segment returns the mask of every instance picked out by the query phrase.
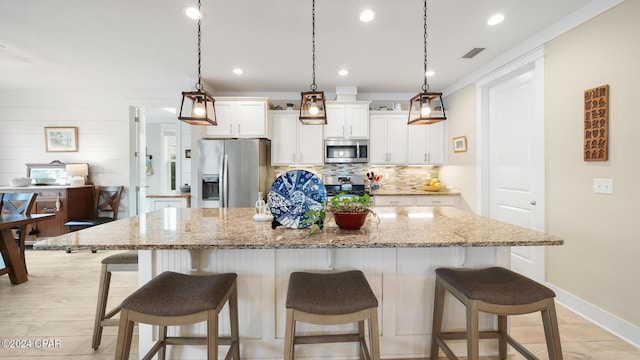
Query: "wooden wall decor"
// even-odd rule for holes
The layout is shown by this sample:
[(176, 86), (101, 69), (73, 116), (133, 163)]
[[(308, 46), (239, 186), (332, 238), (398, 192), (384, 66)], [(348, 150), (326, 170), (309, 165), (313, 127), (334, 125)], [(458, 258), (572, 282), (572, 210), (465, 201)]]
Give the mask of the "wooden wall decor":
[(584, 161), (604, 161), (608, 160), (608, 138), (609, 116), (609, 85), (603, 85), (596, 88), (585, 90), (584, 95)]

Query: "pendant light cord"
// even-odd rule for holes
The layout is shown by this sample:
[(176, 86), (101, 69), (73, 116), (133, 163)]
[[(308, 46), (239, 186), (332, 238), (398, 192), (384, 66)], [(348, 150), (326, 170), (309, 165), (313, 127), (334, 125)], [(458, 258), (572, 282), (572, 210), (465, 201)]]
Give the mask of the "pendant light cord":
[(316, 77), (315, 73), (316, 69), (315, 60), (316, 60), (315, 51), (315, 0), (312, 0), (312, 83), (310, 87), (312, 91), (316, 91), (317, 87), (316, 82)]
[(427, 0), (424, 0), (423, 11), (424, 9), (423, 21), (424, 19), (424, 74), (424, 83), (421, 89), (425, 92), (429, 90), (429, 87), (427, 79), (427, 67), (428, 63), (427, 40)]
[(198, 38), (197, 42), (198, 54), (198, 62), (197, 66), (198, 80), (197, 84), (195, 86), (197, 91), (202, 91), (203, 87), (201, 83), (201, 20), (202, 16), (201, 9), (201, 0), (198, 0), (198, 11), (200, 15), (198, 19), (198, 34), (197, 32)]

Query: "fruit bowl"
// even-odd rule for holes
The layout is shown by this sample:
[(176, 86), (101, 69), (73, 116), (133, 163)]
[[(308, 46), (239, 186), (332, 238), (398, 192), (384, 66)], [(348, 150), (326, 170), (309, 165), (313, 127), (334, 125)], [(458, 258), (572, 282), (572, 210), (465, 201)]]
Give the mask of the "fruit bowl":
[(442, 184), (438, 185), (433, 185), (433, 186), (425, 184), (423, 184), (422, 188), (424, 191), (428, 191), (437, 192), (442, 190), (443, 188)]

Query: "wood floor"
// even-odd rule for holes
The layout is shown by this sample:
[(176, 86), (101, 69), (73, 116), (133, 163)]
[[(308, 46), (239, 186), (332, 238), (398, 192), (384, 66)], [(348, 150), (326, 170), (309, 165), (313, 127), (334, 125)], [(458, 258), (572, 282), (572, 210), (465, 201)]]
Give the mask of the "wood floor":
[[(0, 359), (33, 359), (52, 360), (113, 359), (116, 336), (116, 327), (105, 328), (102, 344), (96, 352), (91, 347), (91, 342), (101, 258), (116, 252), (103, 251), (93, 254), (88, 251), (80, 251), (68, 254), (63, 251), (27, 251), (27, 263), (30, 281), (19, 285), (11, 285), (8, 276), (0, 276)], [(559, 305), (558, 310), (564, 360), (627, 360), (640, 359), (640, 350)], [(512, 335), (523, 343), (541, 359), (547, 359), (543, 332), (539, 314), (512, 317)], [(136, 288), (137, 273), (113, 273), (110, 303), (116, 304)], [(21, 340), (22, 344), (9, 344), (4, 339)], [(7, 344), (21, 346), (8, 349)], [(509, 358), (515, 360), (522, 358), (515, 355)], [(137, 358), (137, 353), (132, 352), (132, 359)], [(137, 350), (137, 342), (132, 349)]]

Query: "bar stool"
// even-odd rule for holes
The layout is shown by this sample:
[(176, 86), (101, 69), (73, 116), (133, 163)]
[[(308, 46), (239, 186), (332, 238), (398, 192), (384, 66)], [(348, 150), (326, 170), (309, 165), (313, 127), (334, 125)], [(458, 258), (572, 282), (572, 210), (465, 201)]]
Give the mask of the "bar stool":
[[(493, 338), (499, 340), (499, 359), (507, 359), (507, 343), (528, 359), (538, 359), (507, 333), (507, 316), (524, 314), (541, 311), (548, 351), (550, 360), (562, 360), (561, 346), (554, 301), (555, 293), (548, 288), (526, 277), (501, 267), (492, 267), (483, 269), (458, 269), (440, 268), (436, 270), (436, 280), (431, 352), (431, 359), (437, 359), (440, 347), (449, 359), (458, 359), (443, 340), (461, 340), (466, 338), (468, 351), (467, 356), (469, 360), (477, 360), (479, 356), (479, 339)], [(442, 332), (442, 324), (445, 290), (448, 291), (466, 306), (467, 330), (460, 332)], [(498, 315), (498, 331), (479, 331), (478, 318), (479, 311)]]
[(107, 313), (106, 310), (110, 286), (111, 274), (115, 271), (138, 271), (138, 251), (129, 251), (116, 254), (104, 258), (101, 262), (102, 266), (100, 278), (98, 298), (94, 324), (92, 348), (97, 350), (100, 344), (104, 326), (118, 326), (118, 320), (111, 318), (120, 312), (120, 308), (118, 305)]
[[(207, 360), (218, 360), (218, 345), (231, 345), (226, 354), (225, 359), (240, 360), (238, 324), (237, 289), (237, 274), (229, 273), (210, 275), (189, 275), (165, 271), (148, 282), (125, 299), (122, 303), (115, 359), (128, 359), (131, 345), (133, 331), (135, 322), (159, 326), (158, 340), (143, 359), (151, 359), (157, 352), (159, 360), (165, 358), (166, 345), (207, 345)], [(207, 337), (167, 337), (167, 326), (193, 324), (204, 321), (207, 323)], [(218, 336), (218, 314), (228, 301), (229, 307), (231, 336), (223, 338)]]
[[(321, 273), (295, 272), (290, 275), (286, 303), (287, 308), (284, 359), (290, 360), (294, 359), (294, 345), (302, 344), (348, 342), (359, 342), (361, 358), (378, 360), (380, 357), (377, 312), (378, 302), (364, 275), (360, 270), (335, 273)], [(323, 335), (295, 335), (296, 321), (322, 325), (335, 325), (358, 322), (358, 332), (354, 333)], [(371, 353), (369, 353), (365, 339), (364, 320), (368, 320)]]

